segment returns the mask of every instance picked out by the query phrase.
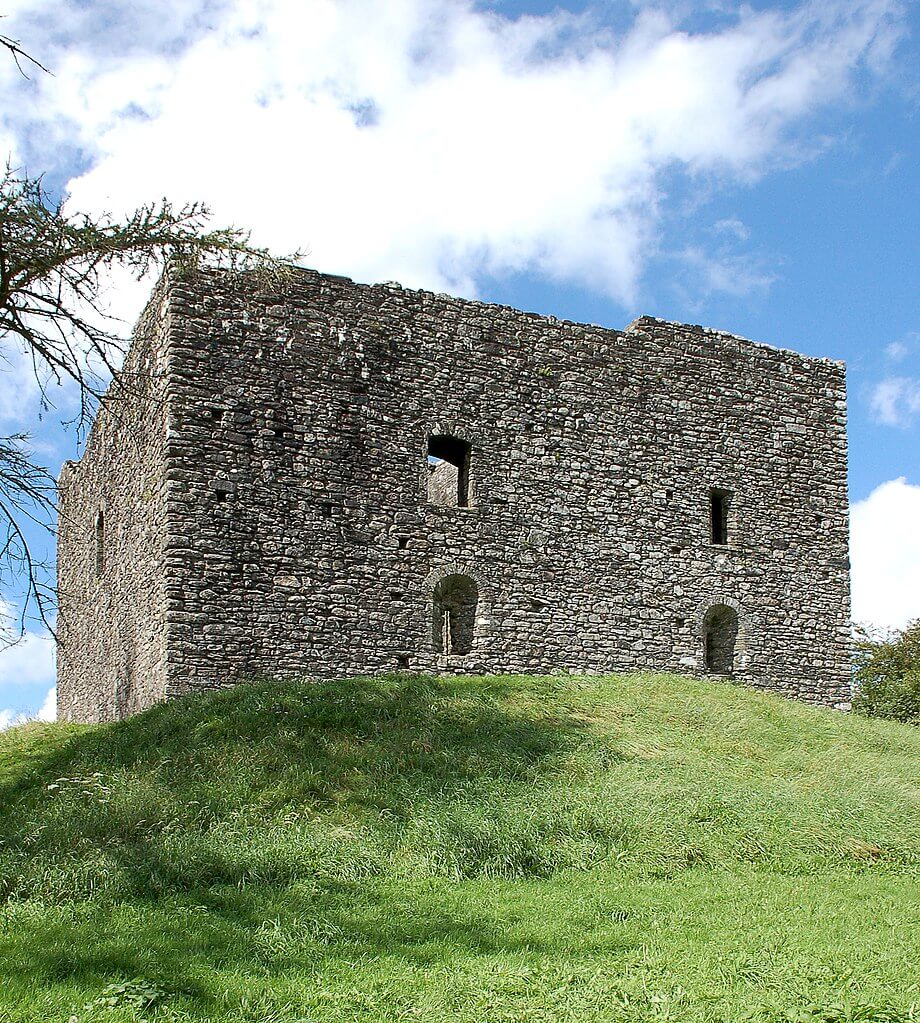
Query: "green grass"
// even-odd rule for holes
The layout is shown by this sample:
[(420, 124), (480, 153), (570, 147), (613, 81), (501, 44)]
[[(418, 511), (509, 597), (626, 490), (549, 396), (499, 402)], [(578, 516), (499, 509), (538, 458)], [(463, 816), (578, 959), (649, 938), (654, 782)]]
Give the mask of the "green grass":
[(897, 1023), (920, 1019), (920, 729), (809, 708), (723, 684), (667, 676), (434, 679), (403, 676), (328, 684), (258, 684), (160, 707), (116, 726), (26, 726), (0, 736), (0, 1021), (230, 1020), (275, 1023), (366, 1020), (549, 1021), (777, 1021)]

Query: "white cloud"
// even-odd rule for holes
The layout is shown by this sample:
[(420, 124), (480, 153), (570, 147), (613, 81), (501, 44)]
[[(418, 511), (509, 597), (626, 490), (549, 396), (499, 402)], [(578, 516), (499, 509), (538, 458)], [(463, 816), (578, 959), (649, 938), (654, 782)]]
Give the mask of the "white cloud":
[(21, 725), (30, 721), (53, 722), (57, 721), (57, 708), (56, 687), (52, 687), (48, 691), (40, 708), (33, 714), (17, 712), (10, 708), (0, 709), (0, 731)]
[(901, 362), (915, 350), (918, 348), (918, 342), (920, 342), (920, 332), (914, 331), (909, 331), (900, 338), (889, 343), (884, 349), (886, 357), (892, 362)]
[[(10, 687), (47, 685), (49, 690), (40, 709), (33, 716), (40, 720), (54, 720), (56, 715), (55, 666), (55, 644), (51, 635), (26, 630), (20, 638), (13, 642), (18, 631), (15, 609), (8, 601), (0, 597), (0, 686), (0, 701), (6, 702), (10, 697), (9, 691)], [(8, 707), (0, 709), (0, 731), (27, 719), (18, 708)]]
[(55, 659), (54, 641), (51, 636), (27, 631), (19, 641), (0, 650), (0, 693), (7, 684), (34, 684), (48, 680), (53, 680)]
[(54, 722), (57, 718), (57, 696), (56, 687), (52, 687), (48, 692), (41, 706), (35, 715), (37, 720), (47, 722)]
[(765, 271), (756, 259), (748, 256), (732, 254), (723, 250), (711, 252), (691, 245), (676, 255), (682, 265), (687, 279), (687, 302), (698, 302), (716, 292), (737, 296), (745, 296), (753, 293), (766, 291), (776, 278), (774, 274)]
[(746, 241), (750, 236), (750, 230), (744, 222), (737, 218), (726, 218), (718, 221), (713, 225), (714, 231), (719, 234), (732, 236), (741, 241)]
[[(124, 210), (164, 194), (175, 200), (205, 198), (221, 220), (255, 227), (255, 241), (282, 252), (307, 247), (312, 265), (364, 279), (389, 279), (470, 294), (483, 272), (528, 271), (577, 282), (631, 304), (668, 208), (663, 176), (670, 173), (751, 180), (796, 156), (815, 112), (850, 93), (857, 71), (882, 65), (898, 33), (896, 0), (821, 0), (790, 11), (757, 12), (745, 5), (708, 33), (683, 31), (661, 10), (642, 8), (629, 29), (618, 37), (584, 17), (559, 12), (512, 21), (476, 8), (470, 0), (312, 0), (228, 0), (224, 3), (173, 3), (152, 22), (141, 11), (132, 25), (120, 5), (99, 2), (81, 8), (47, 1), (18, 4), (18, 17), (45, 34), (56, 77), (41, 77), (1, 114), (4, 132), (52, 160), (62, 147), (83, 152), (90, 168), (71, 184), (75, 208)], [(722, 260), (708, 276), (708, 287), (733, 291), (769, 284), (765, 273), (747, 280)], [(166, 29), (174, 13), (186, 35)]]
[(870, 400), (871, 412), (876, 421), (884, 425), (898, 427), (909, 427), (920, 410), (920, 379), (908, 377), (888, 377), (877, 384), (873, 390)]
[(19, 347), (8, 347), (0, 351), (0, 426), (12, 422), (21, 422), (32, 416), (37, 409), (40, 398), (39, 385), (31, 359)]
[(911, 485), (902, 477), (879, 485), (865, 500), (855, 503), (851, 508), (852, 614), (854, 621), (887, 629), (904, 627), (908, 621), (920, 617), (920, 507), (920, 486)]
[(0, 709), (0, 731), (27, 723), (29, 721), (54, 722), (57, 720), (57, 708), (56, 687), (52, 687), (48, 691), (40, 708), (33, 714), (20, 713), (8, 708)]

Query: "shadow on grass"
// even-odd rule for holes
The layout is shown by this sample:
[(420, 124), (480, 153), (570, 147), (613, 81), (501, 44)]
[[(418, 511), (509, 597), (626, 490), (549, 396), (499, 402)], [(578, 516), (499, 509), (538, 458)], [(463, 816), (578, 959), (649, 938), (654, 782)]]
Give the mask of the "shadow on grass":
[[(209, 999), (197, 981), (216, 960), (243, 976), (271, 976), (307, 955), (321, 958), (392, 951), (420, 959), (443, 957), (443, 945), (484, 953), (520, 944), (472, 911), (446, 915), (435, 896), (420, 914), (389, 903), (366, 879), (388, 871), (388, 855), (402, 826), (414, 827), (426, 841), (427, 815), (448, 814), (461, 793), (505, 793), (516, 786), (529, 791), (583, 730), (579, 722), (518, 704), (521, 689), (512, 681), (445, 680), (408, 676), (330, 683), (256, 684), (160, 706), (122, 723), (81, 730), (44, 754), (33, 749), (21, 770), (0, 788), (0, 893), (15, 920), (17, 899), (84, 906), (73, 915), (51, 912), (14, 923), (1, 940), (7, 975), (26, 985), (89, 984), (141, 976), (180, 992), (201, 1011)], [(286, 919), (277, 942), (264, 928), (271, 914)]]
[[(504, 912), (494, 912), (503, 903), (500, 889), (482, 904), (476, 897), (461, 905), (451, 884), (400, 889), (395, 886), (344, 886), (319, 892), (306, 901), (296, 890), (256, 886), (243, 890), (222, 887), (214, 891), (205, 909), (182, 900), (165, 905), (134, 904), (131, 912), (82, 914), (73, 921), (18, 929), (12, 954), (6, 941), (0, 940), (5, 957), (4, 974), (10, 981), (45, 989), (60, 984), (97, 991), (112, 981), (143, 977), (175, 995), (206, 1018), (219, 1008), (217, 998), (229, 988), (244, 991), (263, 984), (270, 991), (275, 981), (327, 971), (333, 977), (349, 970), (355, 962), (381, 962), (381, 970), (399, 973), (492, 956), (565, 954), (584, 940), (557, 920), (558, 931), (545, 927), (545, 913), (531, 920), (532, 907), (517, 910), (512, 893)], [(640, 933), (605, 935), (602, 951), (620, 953), (639, 947)]]
[[(556, 755), (570, 746), (578, 722), (516, 705), (506, 697), (518, 691), (513, 682), (442, 680), (416, 676), (315, 683), (258, 683), (156, 707), (125, 722), (84, 730), (43, 757), (33, 752), (21, 773), (0, 788), (0, 895), (67, 897), (48, 880), (53, 871), (73, 874), (76, 898), (88, 868), (95, 891), (152, 898), (170, 891), (205, 891), (215, 884), (275, 881), (283, 884), (299, 874), (312, 849), (302, 846), (303, 828), (333, 861), (353, 854), (355, 877), (379, 869), (380, 849), (372, 832), (391, 832), (417, 816), (420, 805), (448, 805), (453, 792), (504, 789), (515, 782), (533, 784)], [(238, 821), (250, 822), (252, 840), (245, 847), (215, 840), (215, 830)], [(363, 850), (346, 835), (339, 844), (323, 819), (346, 829), (364, 820), (371, 848)], [(300, 827), (301, 848), (285, 849), (285, 823)], [(269, 842), (259, 833), (273, 831)]]

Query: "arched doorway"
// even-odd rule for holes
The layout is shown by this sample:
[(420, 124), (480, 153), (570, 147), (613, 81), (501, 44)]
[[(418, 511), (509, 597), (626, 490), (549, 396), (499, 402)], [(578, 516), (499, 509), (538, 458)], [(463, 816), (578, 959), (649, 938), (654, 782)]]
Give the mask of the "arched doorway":
[(478, 589), (475, 581), (466, 575), (453, 574), (441, 579), (434, 587), (433, 604), (432, 638), (435, 651), (439, 653), (459, 655), (470, 653), (472, 647), (478, 599)]
[(710, 673), (729, 675), (734, 673), (739, 633), (739, 619), (736, 611), (728, 605), (718, 604), (709, 608), (704, 617), (703, 624), (703, 634), (706, 668)]

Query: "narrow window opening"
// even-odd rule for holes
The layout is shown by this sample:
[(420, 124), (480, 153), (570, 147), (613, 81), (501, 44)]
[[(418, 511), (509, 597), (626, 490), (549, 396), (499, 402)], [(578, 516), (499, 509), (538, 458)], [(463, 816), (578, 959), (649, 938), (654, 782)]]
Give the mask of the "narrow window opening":
[(410, 664), (410, 660), (408, 655), (397, 655), (396, 658), (397, 667), (401, 669), (405, 669), (409, 668)]
[(710, 521), (711, 543), (718, 545), (727, 545), (729, 541), (729, 512), (732, 495), (730, 491), (713, 488), (710, 492)]
[(225, 502), (229, 499), (230, 495), (230, 491), (219, 489), (214, 490), (215, 500), (218, 502)]
[(95, 522), (95, 572), (97, 579), (103, 575), (105, 568), (105, 524), (103, 510), (98, 510)]
[(428, 474), (428, 501), (433, 504), (448, 507), (468, 507), (470, 503), (470, 465), (471, 447), (469, 443), (458, 438), (445, 435), (431, 435), (428, 440), (427, 460)]
[(333, 514), (334, 506), (331, 502), (322, 502), (319, 506), (319, 510), (321, 517), (327, 518), (331, 518)]
[(474, 580), (464, 575), (450, 575), (439, 581), (435, 588), (433, 598), (432, 640), (436, 652), (455, 655), (468, 654), (472, 649), (476, 614), (478, 605), (478, 589)]
[(709, 672), (716, 674), (730, 675), (734, 673), (736, 649), (739, 631), (739, 623), (737, 614), (733, 608), (720, 604), (710, 608), (705, 615), (703, 629), (706, 667)]
[(398, 539), (398, 549), (403, 550), (407, 548), (408, 541), (408, 537), (400, 536)]

